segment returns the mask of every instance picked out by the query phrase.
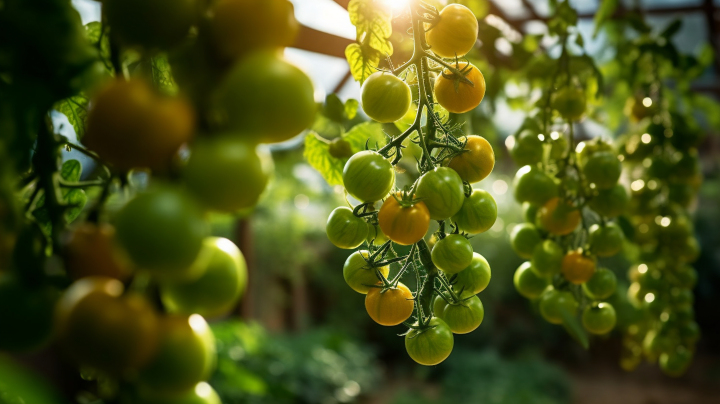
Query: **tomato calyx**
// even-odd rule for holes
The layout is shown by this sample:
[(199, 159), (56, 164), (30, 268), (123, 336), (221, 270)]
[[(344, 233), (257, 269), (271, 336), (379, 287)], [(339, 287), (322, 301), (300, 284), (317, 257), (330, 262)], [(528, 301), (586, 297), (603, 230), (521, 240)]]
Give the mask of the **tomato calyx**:
[[(471, 80), (466, 77), (472, 70), (473, 66), (466, 59), (465, 65), (461, 67), (460, 64), (459, 58), (456, 57), (455, 64), (454, 68), (450, 68), (442, 71), (442, 76), (445, 78), (454, 82), (454, 88), (457, 93), (459, 89), (460, 83), (464, 83), (474, 87), (475, 85)], [(451, 73), (446, 73), (447, 70)]]

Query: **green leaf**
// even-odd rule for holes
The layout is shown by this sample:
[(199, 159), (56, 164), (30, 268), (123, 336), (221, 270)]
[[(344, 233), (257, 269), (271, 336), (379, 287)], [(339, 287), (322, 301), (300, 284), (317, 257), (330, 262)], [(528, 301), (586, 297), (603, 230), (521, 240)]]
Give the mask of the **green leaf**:
[(110, 62), (110, 44), (109, 39), (108, 30), (106, 27), (105, 33), (101, 32), (103, 28), (101, 22), (96, 21), (86, 24), (85, 27), (86, 33), (89, 43), (97, 49), (98, 49), (100, 57), (104, 64), (107, 71), (113, 74), (114, 70)]
[(175, 95), (178, 91), (178, 87), (173, 78), (170, 64), (165, 56), (156, 56), (151, 59), (152, 79), (153, 83), (158, 90), (169, 95)]
[(682, 20), (678, 19), (676, 19), (666, 27), (660, 35), (662, 37), (668, 40), (672, 39), (672, 37), (678, 33), (682, 27)]
[(595, 38), (604, 24), (610, 19), (615, 12), (619, 4), (619, 0), (605, 0), (601, 1), (598, 9), (596, 12), (594, 20), (595, 26), (593, 37)]
[(387, 137), (384, 132), (381, 124), (374, 122), (365, 122), (355, 126), (342, 136), (344, 140), (349, 142), (354, 153), (365, 150), (366, 141), (370, 148), (384, 146), (387, 142)]
[(336, 122), (340, 123), (344, 122), (345, 116), (345, 106), (338, 96), (333, 93), (327, 96), (323, 108), (323, 114), (330, 119)]
[(82, 167), (81, 163), (77, 160), (69, 160), (63, 163), (60, 172), (61, 177), (67, 182), (76, 182), (80, 179), (82, 172)]
[(357, 112), (359, 108), (359, 104), (358, 100), (354, 99), (348, 99), (345, 103), (344, 108), (345, 106), (345, 113), (346, 117), (350, 120), (354, 119), (357, 115)]
[(489, 12), (490, 8), (490, 4), (489, 0), (459, 0), (454, 3), (459, 3), (469, 8), (473, 13), (477, 19), (481, 19), (487, 16)]
[(360, 46), (362, 45), (356, 43), (348, 45), (345, 51), (345, 55), (350, 67), (350, 70), (354, 79), (362, 84), (369, 76), (375, 72), (380, 60), (380, 54), (372, 48)]
[(343, 185), (342, 173), (345, 163), (345, 159), (336, 158), (330, 155), (329, 148), (329, 143), (323, 138), (313, 131), (310, 131), (306, 134), (305, 141), (304, 157), (309, 164), (318, 171), (331, 186), (338, 185)]
[(82, 140), (85, 134), (86, 129), (85, 127), (88, 109), (89, 99), (81, 94), (60, 101), (55, 104), (54, 109), (66, 116), (69, 122), (73, 127), (78, 140)]
[(80, 189), (70, 189), (66, 191), (68, 192), (63, 191), (65, 203), (69, 205), (65, 213), (65, 218), (68, 223), (72, 223), (80, 214), (85, 206), (87, 202), (87, 196), (84, 190)]
[(588, 336), (577, 317), (563, 308), (560, 308), (560, 313), (563, 319), (563, 324), (568, 333), (585, 349), (589, 349), (589, 341)]
[(583, 34), (578, 33), (576, 39), (575, 43), (579, 46), (579, 47), (584, 48), (584, 39), (582, 35)]
[(348, 5), (348, 10), (351, 22), (356, 28), (358, 42), (369, 46), (377, 51), (384, 56), (391, 56), (393, 52), (392, 44), (389, 40), (392, 34), (392, 10), (384, 2), (373, 0), (351, 0)]

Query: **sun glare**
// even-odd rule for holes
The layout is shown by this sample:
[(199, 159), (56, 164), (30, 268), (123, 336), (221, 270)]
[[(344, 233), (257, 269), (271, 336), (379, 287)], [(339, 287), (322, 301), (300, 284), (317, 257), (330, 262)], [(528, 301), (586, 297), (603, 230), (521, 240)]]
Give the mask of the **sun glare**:
[(393, 11), (400, 11), (402, 10), (409, 5), (410, 0), (382, 0), (386, 5), (393, 9)]

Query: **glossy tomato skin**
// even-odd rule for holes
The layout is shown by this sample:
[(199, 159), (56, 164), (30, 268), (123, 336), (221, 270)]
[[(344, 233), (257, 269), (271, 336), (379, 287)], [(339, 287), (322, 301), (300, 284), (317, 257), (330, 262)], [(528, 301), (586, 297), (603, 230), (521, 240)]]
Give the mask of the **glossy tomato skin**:
[(273, 143), (285, 141), (297, 135), (313, 122), (317, 108), (314, 98), (314, 90), (312, 82), (300, 69), (278, 57), (277, 53), (265, 50), (253, 52), (240, 60), (231, 68), (221, 83), (215, 96), (218, 117), (229, 129), (244, 134), (245, 139), (259, 143)]
[(456, 171), (463, 181), (474, 183), (478, 182), (486, 178), (493, 170), (495, 163), (495, 157), (493, 148), (487, 140), (480, 136), (471, 135), (466, 137), (465, 152), (453, 157), (448, 164), (449, 167)]
[(531, 260), (533, 271), (540, 276), (546, 277), (550, 277), (557, 273), (561, 272), (563, 259), (565, 255), (561, 246), (553, 240), (544, 240), (536, 246), (533, 252)]
[(346, 163), (343, 170), (343, 179), (344, 185), (349, 194), (362, 202), (374, 202), (386, 197), (393, 187), (395, 180), (395, 172), (392, 164), (381, 155), (374, 151), (366, 150), (354, 154)]
[(596, 265), (593, 259), (584, 255), (578, 251), (572, 251), (565, 255), (562, 262), (562, 273), (567, 280), (575, 284), (581, 284), (590, 280), (594, 273)]
[(525, 259), (528, 259), (532, 258), (535, 247), (541, 243), (542, 239), (536, 227), (529, 223), (523, 223), (515, 226), (510, 235), (511, 246), (516, 253), (521, 257)]
[(431, 50), (437, 55), (444, 58), (450, 58), (461, 57), (468, 53), (474, 46), (476, 42), (478, 34), (478, 25), (477, 18), (469, 8), (459, 4), (451, 4), (441, 9), (438, 22), (426, 33), (427, 44), (431, 46)]
[(53, 319), (54, 309), (59, 293), (55, 288), (48, 286), (31, 287), (22, 283), (19, 279), (10, 274), (0, 274), (0, 324), (2, 324), (2, 332), (0, 332), (0, 351), (27, 351), (36, 349), (44, 345), (51, 337), (53, 329)]
[(255, 206), (268, 183), (268, 176), (255, 149), (256, 145), (240, 138), (235, 133), (226, 133), (207, 138), (199, 139), (191, 146), (191, 155), (182, 172), (183, 179), (188, 190), (203, 206), (216, 211), (227, 213), (234, 213), (240, 210)]
[(410, 107), (412, 96), (410, 88), (405, 82), (391, 73), (379, 71), (369, 76), (362, 85), (361, 93), (362, 105), (363, 109), (368, 116), (374, 120), (383, 123), (390, 123), (399, 120), (406, 114)]
[(128, 170), (134, 168), (148, 168), (159, 171), (165, 171), (170, 167), (180, 147), (192, 138), (195, 128), (195, 115), (190, 105), (182, 98), (161, 97), (154, 93), (150, 86), (141, 79), (111, 81), (105, 88), (98, 92), (92, 102), (87, 118), (87, 128), (83, 143), (111, 165), (120, 170)]
[(136, 295), (122, 296), (124, 287), (118, 280), (104, 277), (87, 277), (74, 282), (64, 293), (57, 305), (55, 315), (58, 339), (65, 350), (76, 362), (98, 369), (113, 375), (120, 375), (131, 370), (136, 370), (150, 361), (156, 352), (159, 328), (157, 315), (149, 302), (143, 297)]
[(553, 95), (552, 100), (552, 107), (559, 112), (561, 116), (571, 121), (579, 120), (585, 112), (587, 102), (584, 90), (580, 88), (564, 87)]
[[(378, 218), (379, 226), (385, 236), (394, 242), (401, 245), (411, 245), (421, 240), (428, 231), (430, 222), (430, 215), (427, 207), (425, 203), (421, 201), (416, 203), (411, 206), (403, 207), (392, 195), (385, 200), (378, 213)], [(396, 196), (400, 198), (401, 194)]]
[[(377, 323), (384, 326), (393, 326), (401, 324), (413, 315), (414, 303), (412, 292), (403, 283), (398, 283), (397, 288), (391, 288), (383, 291), (381, 288), (370, 288), (366, 296), (365, 303), (366, 310), (371, 318)], [(382, 287), (382, 284), (377, 285)]]
[(125, 404), (223, 404), (216, 391), (206, 382), (200, 382), (188, 391), (180, 392), (176, 394), (159, 394), (155, 392), (141, 392), (141, 397), (126, 397), (128, 398), (120, 403)]
[(234, 309), (247, 284), (247, 265), (242, 253), (233, 242), (225, 238), (209, 237), (204, 242), (203, 249), (200, 253), (197, 264), (206, 266), (201, 277), (188, 282), (166, 282), (160, 285), (160, 291), (162, 302), (169, 312), (188, 315), (197, 314), (209, 318), (225, 315)]
[(467, 238), (458, 234), (449, 234), (436, 243), (431, 252), (432, 262), (440, 269), (449, 274), (459, 273), (466, 268), (472, 263), (473, 255), (473, 251), (472, 246)]
[(454, 334), (466, 334), (471, 332), (478, 328), (484, 319), (484, 308), (480, 299), (476, 296), (468, 297), (463, 296), (460, 298), (467, 299), (455, 304), (446, 304), (441, 314), (435, 314), (446, 323)]
[(103, 11), (114, 34), (124, 43), (128, 45), (139, 45), (148, 48), (156, 48), (167, 49), (177, 44), (187, 37), (191, 27), (196, 21), (198, 7), (196, 0), (103, 0)]
[(618, 184), (607, 190), (601, 190), (594, 198), (589, 201), (588, 206), (596, 212), (604, 216), (612, 218), (620, 215), (626, 210), (629, 203), (629, 196), (625, 188), (622, 185)]
[(490, 229), (494, 224), (497, 218), (497, 205), (494, 199), (490, 193), (484, 190), (478, 189), (472, 191), (470, 196), (466, 197), (461, 208), (451, 219), (459, 226), (460, 230), (472, 234), (477, 234), (482, 233)]
[(538, 219), (542, 228), (555, 235), (566, 235), (572, 233), (579, 225), (581, 221), (581, 215), (580, 211), (567, 202), (556, 197), (549, 200), (542, 206), (538, 212)]
[(562, 311), (574, 317), (578, 308), (578, 304), (573, 295), (567, 291), (559, 291), (555, 289), (547, 289), (540, 298), (539, 310), (542, 316), (545, 320), (553, 324), (560, 324), (564, 323)]
[(621, 228), (616, 223), (609, 223), (604, 226), (596, 224), (590, 227), (589, 234), (589, 240), (590, 250), (599, 257), (609, 257), (617, 254), (622, 248), (625, 237)]
[(461, 292), (466, 295), (471, 294), (477, 294), (485, 290), (489, 284), (491, 277), (491, 269), (486, 259), (481, 254), (473, 253), (473, 257), (470, 265), (458, 273), (453, 284), (453, 288), (457, 293)]
[(167, 188), (159, 188), (136, 196), (116, 215), (115, 221), (117, 240), (140, 270), (146, 271), (159, 279), (185, 279), (198, 276), (197, 269), (193, 265), (201, 249), (208, 230), (197, 206), (183, 193)]
[(220, 0), (213, 5), (209, 26), (215, 48), (220, 57), (229, 60), (235, 60), (254, 50), (268, 48), (280, 48), (292, 45), (296, 39), (300, 26), (295, 17), (293, 4), (287, 0)]
[[(371, 288), (371, 285), (375, 285), (378, 281), (375, 268), (371, 268), (364, 259), (368, 257), (368, 251), (363, 250), (355, 252), (348, 257), (343, 267), (343, 275), (346, 282), (352, 289), (361, 294), (367, 294)], [(377, 268), (386, 278), (389, 272), (389, 266)]]
[(617, 183), (622, 171), (622, 163), (618, 160), (616, 152), (597, 152), (588, 158), (582, 168), (583, 173), (586, 179), (590, 183), (594, 183), (598, 189), (605, 190), (613, 188)]
[(432, 220), (442, 220), (453, 216), (460, 210), (465, 199), (464, 194), (464, 188), (462, 180), (454, 170), (446, 167), (439, 167), (426, 173), (419, 179), (417, 186), (416, 196), (426, 204)]
[(189, 316), (169, 316), (162, 319), (160, 323), (159, 341), (158, 350), (155, 356), (140, 372), (137, 380), (140, 390), (145, 390), (160, 394), (176, 394), (193, 388), (196, 384), (209, 378), (214, 370), (216, 362), (216, 352), (215, 339), (211, 329), (203, 317), (197, 314)]
[(345, 249), (353, 249), (358, 247), (365, 241), (368, 236), (369, 232), (368, 224), (361, 218), (355, 216), (352, 210), (347, 207), (338, 207), (331, 212), (326, 225), (326, 232), (329, 239), (335, 246)]
[(434, 317), (429, 322), (430, 328), (423, 330), (411, 330), (405, 337), (405, 347), (410, 357), (419, 364), (427, 366), (433, 366), (439, 364), (449, 356), (452, 351), (454, 343), (452, 332), (447, 324), (441, 319)]
[(612, 305), (604, 302), (594, 306), (588, 306), (584, 309), (581, 320), (584, 327), (587, 331), (593, 334), (600, 335), (606, 334), (614, 328), (616, 323), (616, 312)]
[(96, 224), (86, 222), (77, 225), (71, 232), (66, 244), (65, 257), (66, 269), (70, 277), (76, 280), (87, 276), (99, 276), (108, 277), (124, 281), (128, 279), (132, 273), (131, 265), (127, 258), (120, 252), (115, 243), (115, 228), (108, 223)]
[(593, 299), (598, 300), (605, 299), (611, 296), (615, 292), (617, 285), (617, 280), (615, 274), (607, 268), (598, 268), (589, 280), (582, 285), (584, 291), (587, 296)]
[(376, 246), (379, 246), (385, 243), (388, 239), (386, 235), (382, 232), (378, 225), (368, 223), (368, 235), (366, 239), (367, 242), (372, 244)]
[(539, 276), (535, 272), (531, 270), (531, 266), (530, 262), (526, 262), (519, 266), (514, 275), (513, 279), (516, 290), (523, 296), (529, 299), (534, 299), (540, 297), (543, 292), (550, 285), (550, 281), (548, 278)]
[(556, 181), (546, 173), (536, 167), (524, 166), (517, 172), (513, 182), (515, 199), (520, 202), (528, 202), (535, 205), (543, 205), (552, 198), (557, 196), (558, 192), (558, 186)]
[[(464, 113), (472, 110), (480, 104), (484, 97), (486, 89), (486, 83), (483, 75), (475, 66), (471, 65), (470, 69), (464, 76), (473, 83), (472, 85), (463, 81), (459, 81), (457, 91), (455, 85), (456, 80), (452, 76), (452, 72), (446, 69), (435, 81), (434, 90), (437, 102), (447, 110), (453, 113)], [(468, 62), (459, 62), (458, 70), (462, 70), (467, 66)]]

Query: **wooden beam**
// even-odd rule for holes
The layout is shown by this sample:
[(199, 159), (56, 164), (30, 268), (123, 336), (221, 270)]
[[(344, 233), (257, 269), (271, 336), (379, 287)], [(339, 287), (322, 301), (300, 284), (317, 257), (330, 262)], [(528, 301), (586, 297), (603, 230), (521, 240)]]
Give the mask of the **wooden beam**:
[(301, 26), (300, 31), (294, 45), (291, 47), (295, 48), (341, 58), (345, 58), (345, 48), (355, 41), (310, 28), (306, 26)]

